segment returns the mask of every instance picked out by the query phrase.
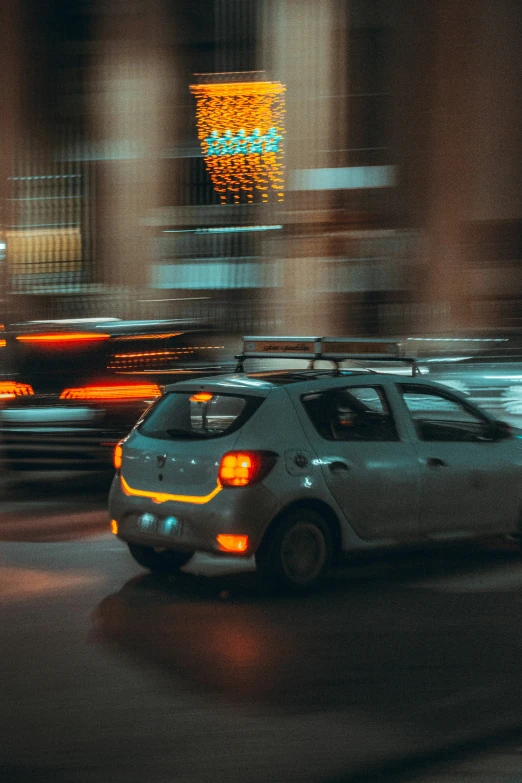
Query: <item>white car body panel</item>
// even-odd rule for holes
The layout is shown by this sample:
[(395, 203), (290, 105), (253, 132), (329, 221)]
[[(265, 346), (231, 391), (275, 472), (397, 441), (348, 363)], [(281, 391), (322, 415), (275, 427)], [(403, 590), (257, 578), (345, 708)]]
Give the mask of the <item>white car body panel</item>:
[[(444, 538), (446, 533), (459, 535), (502, 532), (508, 529), (514, 530), (521, 520), (522, 502), (522, 440), (516, 437), (504, 440), (475, 442), (426, 442), (418, 438), (406, 405), (398, 393), (398, 409), (402, 413), (417, 452), (421, 469), (420, 532), (423, 536)], [(469, 403), (466, 395), (456, 390), (450, 389), (453, 398)], [(437, 390), (448, 391), (444, 384), (430, 382), (429, 387)], [(428, 466), (431, 460), (441, 461), (441, 465), (434, 467)], [(419, 379), (419, 386), (427, 385)]]
[[(405, 376), (372, 374), (338, 375), (327, 373), (315, 379), (282, 384), (240, 374), (178, 383), (170, 389), (177, 392), (207, 391), (265, 397), (257, 411), (235, 433), (207, 439), (171, 440), (148, 438), (135, 429), (123, 445), (122, 477), (131, 487), (144, 492), (197, 497), (195, 502), (128, 495), (118, 474), (114, 480), (109, 503), (111, 517), (119, 523), (119, 535), (123, 540), (176, 549), (196, 549), (218, 553), (216, 534), (229, 532), (249, 535), (249, 548), (245, 555), (254, 554), (273, 518), (294, 503), (318, 503), (338, 521), (342, 550), (357, 550), (435, 538), (473, 536), (497, 532), (514, 532), (519, 524), (522, 505), (522, 441), (513, 436), (502, 440), (478, 442), (426, 442), (419, 440), (409, 412), (398, 389)], [(327, 440), (317, 430), (300, 401), (303, 394), (353, 386), (379, 386), (384, 388), (400, 439), (387, 441), (359, 441)], [(279, 455), (275, 466), (259, 484), (236, 488), (219, 488), (217, 478), (221, 455), (230, 450), (266, 450)], [(171, 516), (182, 521), (184, 534), (174, 540), (160, 524), (155, 530), (138, 529), (135, 519), (146, 513), (166, 519)], [(448, 389), (410, 377), (407, 384), (421, 383), (448, 393)], [(441, 468), (428, 467), (428, 458), (443, 460)], [(208, 497), (218, 486), (217, 493), (202, 503), (197, 498)]]
[[(303, 393), (297, 385), (287, 388), (308, 438), (314, 449), (327, 486), (341, 508), (351, 528), (364, 540), (385, 542), (397, 539), (419, 538), (420, 467), (414, 446), (409, 438), (387, 442), (327, 441), (318, 432), (308, 416), (300, 400)], [(389, 396), (389, 384), (385, 384), (381, 377), (360, 375), (353, 378), (333, 379), (324, 391), (338, 387), (383, 387)]]

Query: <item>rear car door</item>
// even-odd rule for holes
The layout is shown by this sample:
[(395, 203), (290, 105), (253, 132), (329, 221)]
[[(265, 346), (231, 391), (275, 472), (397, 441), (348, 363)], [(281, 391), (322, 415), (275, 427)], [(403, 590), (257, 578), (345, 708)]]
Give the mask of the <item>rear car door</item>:
[(486, 532), (510, 528), (515, 529), (519, 513), (520, 486), (522, 475), (520, 466), (514, 458), (513, 440), (492, 440), (489, 434), (491, 428), (487, 418), (478, 410), (451, 394), (434, 386), (414, 384), (400, 384), (399, 388), (410, 415), (417, 437), (415, 441), (422, 472), (421, 507), (421, 529), (424, 534), (437, 533)]
[(367, 540), (417, 539), (419, 532), (419, 498), (420, 468), (415, 448), (397, 420), (391, 405), (386, 382), (367, 382), (356, 385), (347, 385), (302, 396), (301, 402), (306, 414), (303, 421), (307, 434), (318, 456), (326, 483), (357, 535)]

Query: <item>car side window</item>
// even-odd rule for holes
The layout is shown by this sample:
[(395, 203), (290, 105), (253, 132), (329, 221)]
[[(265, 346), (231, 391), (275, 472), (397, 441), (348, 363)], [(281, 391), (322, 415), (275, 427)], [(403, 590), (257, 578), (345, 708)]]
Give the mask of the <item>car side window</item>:
[(484, 440), (488, 425), (487, 420), (474, 412), (458, 400), (436, 390), (410, 385), (401, 385), (400, 389), (406, 405), (411, 415), (419, 439), (426, 441), (461, 442)]
[(330, 440), (353, 441), (394, 441), (399, 440), (392, 414), (383, 387), (349, 387), (306, 395), (301, 400), (315, 428), (323, 438)]

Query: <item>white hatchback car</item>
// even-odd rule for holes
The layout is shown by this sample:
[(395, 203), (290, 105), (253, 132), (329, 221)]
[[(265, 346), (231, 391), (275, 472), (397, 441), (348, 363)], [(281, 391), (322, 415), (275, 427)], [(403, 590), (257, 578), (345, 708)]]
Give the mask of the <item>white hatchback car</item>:
[[(510, 426), (489, 416), (459, 394), (415, 374), (405, 375), (374, 372), (363, 367), (368, 359), (393, 361), (401, 357), (398, 345), (389, 341), (373, 342), (340, 338), (247, 338), (236, 374), (175, 383), (151, 407), (115, 451), (116, 472), (109, 498), (112, 531), (125, 541), (138, 564), (155, 571), (174, 571), (186, 564), (196, 550), (246, 557), (254, 555), (258, 571), (265, 580), (296, 589), (310, 587), (324, 575), (335, 556), (342, 552), (422, 542), (520, 532), (522, 503), (522, 442)], [(243, 373), (245, 357), (309, 357), (309, 369)], [(340, 370), (340, 360), (358, 358), (362, 365)], [(329, 359), (334, 369), (313, 369), (316, 359)]]

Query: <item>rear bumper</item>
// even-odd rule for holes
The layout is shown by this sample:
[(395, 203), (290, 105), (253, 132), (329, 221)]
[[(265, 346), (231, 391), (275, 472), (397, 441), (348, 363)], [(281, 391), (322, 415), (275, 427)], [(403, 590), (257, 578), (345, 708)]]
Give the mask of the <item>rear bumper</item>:
[[(122, 491), (119, 475), (114, 477), (109, 498), (109, 514), (118, 524), (118, 537), (125, 542), (167, 548), (179, 551), (203, 551), (230, 555), (235, 553), (223, 552), (216, 539), (219, 534), (249, 535), (249, 548), (238, 555), (249, 557), (256, 551), (266, 528), (277, 512), (277, 501), (271, 492), (260, 484), (245, 488), (223, 489), (207, 503), (203, 504), (169, 501), (157, 503), (149, 498), (129, 496)], [(142, 519), (144, 514), (154, 518), (144, 527)]]

